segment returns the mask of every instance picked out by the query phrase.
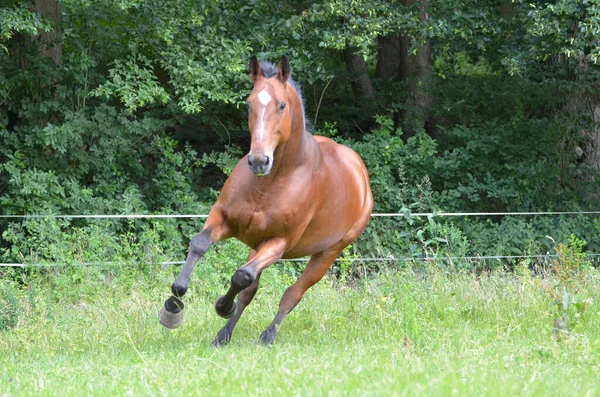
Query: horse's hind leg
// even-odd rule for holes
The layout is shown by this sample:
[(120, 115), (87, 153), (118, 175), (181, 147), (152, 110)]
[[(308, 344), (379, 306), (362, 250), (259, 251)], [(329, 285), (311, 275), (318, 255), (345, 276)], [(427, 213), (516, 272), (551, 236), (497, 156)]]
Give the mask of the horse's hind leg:
[(309, 261), (304, 271), (295, 283), (288, 288), (281, 299), (278, 312), (274, 319), (267, 329), (261, 334), (260, 341), (264, 344), (272, 344), (275, 340), (277, 329), (284, 318), (299, 302), (308, 288), (320, 281), (340, 253), (362, 233), (366, 226), (370, 217), (372, 206), (372, 197), (369, 196), (362, 213), (354, 225), (343, 239), (333, 246), (324, 251), (313, 255)]
[[(246, 288), (239, 293), (236, 307), (234, 315), (228, 320), (226, 324), (218, 333), (215, 339), (212, 343), (215, 347), (227, 344), (230, 340), (234, 329), (245, 308), (250, 304), (256, 293), (259, 285), (259, 280), (262, 273), (258, 273), (257, 276), (250, 286)], [(256, 251), (251, 250), (246, 261), (250, 261), (256, 254)]]
[(159, 314), (159, 322), (164, 326), (171, 329), (176, 328), (183, 322), (183, 311), (184, 305), (181, 299), (186, 293), (188, 288), (189, 278), (196, 263), (206, 252), (212, 243), (227, 238), (227, 229), (222, 221), (223, 217), (219, 208), (213, 207), (202, 231), (192, 238), (189, 247), (187, 258), (179, 275), (172, 285), (171, 290), (173, 295), (167, 299)]
[(309, 261), (304, 271), (295, 283), (290, 286), (285, 292), (280, 302), (278, 312), (274, 319), (266, 330), (260, 335), (260, 341), (264, 344), (272, 344), (275, 339), (277, 329), (284, 318), (299, 302), (308, 289), (322, 279), (322, 278), (341, 251), (336, 249), (332, 249), (313, 255)]

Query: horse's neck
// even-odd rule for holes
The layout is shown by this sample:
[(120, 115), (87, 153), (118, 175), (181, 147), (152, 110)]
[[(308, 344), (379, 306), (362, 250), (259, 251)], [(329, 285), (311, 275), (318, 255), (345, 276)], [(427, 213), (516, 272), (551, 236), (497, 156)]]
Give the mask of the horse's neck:
[(304, 119), (292, 120), (292, 132), (290, 140), (283, 145), (280, 157), (280, 166), (278, 171), (283, 171), (282, 173), (295, 170), (299, 167), (303, 167), (309, 165), (316, 165), (320, 162), (321, 156), (320, 147), (312, 135), (305, 130)]
[(280, 166), (278, 170), (281, 173), (286, 173), (295, 169), (300, 166), (307, 165), (309, 162), (313, 164), (320, 162), (321, 154), (319, 146), (312, 134), (306, 131), (303, 111), (299, 96), (296, 95), (290, 104), (294, 110), (291, 116), (291, 131), (290, 138), (282, 146), (275, 161), (279, 161)]

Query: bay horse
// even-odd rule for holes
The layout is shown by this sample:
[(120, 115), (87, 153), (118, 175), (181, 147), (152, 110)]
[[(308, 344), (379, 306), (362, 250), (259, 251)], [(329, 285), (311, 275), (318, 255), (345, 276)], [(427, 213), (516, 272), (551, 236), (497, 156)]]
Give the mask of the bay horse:
[(212, 207), (202, 231), (192, 238), (183, 268), (171, 287), (172, 295), (166, 301), (159, 315), (160, 324), (168, 328), (176, 328), (182, 323), (184, 305), (181, 299), (186, 294), (190, 275), (197, 261), (204, 255), (211, 244), (229, 238), (236, 238), (250, 248), (247, 262), (234, 273), (228, 291), (216, 300), (215, 309), (218, 315), (229, 319), (213, 341), (214, 346), (224, 345), (230, 341), (234, 328), (244, 310), (251, 302), (258, 288), (261, 272), (282, 258), (310, 257), (305, 269), (296, 282), (285, 291), (274, 319), (260, 337), (262, 344), (273, 344), (277, 330), (284, 318), (299, 302), (307, 290), (322, 278), (340, 253), (362, 233), (370, 218), (373, 202), (367, 170), (361, 158), (352, 150), (327, 138), (313, 135), (307, 131), (304, 110), (304, 105), (299, 86), (291, 79), (288, 58), (282, 57), (278, 66), (250, 58), (249, 74), (254, 86), (247, 99), (248, 109), (248, 125), (251, 136), (250, 152), (240, 160), (225, 183), (216, 202)]

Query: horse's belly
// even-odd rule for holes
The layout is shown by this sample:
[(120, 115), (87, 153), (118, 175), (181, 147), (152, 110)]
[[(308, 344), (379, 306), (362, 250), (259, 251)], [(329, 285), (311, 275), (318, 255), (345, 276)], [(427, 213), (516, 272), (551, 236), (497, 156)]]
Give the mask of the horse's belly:
[(326, 208), (325, 211), (326, 216), (317, 216), (313, 218), (296, 244), (289, 250), (285, 253), (284, 258), (296, 258), (311, 255), (328, 249), (339, 243), (345, 237), (356, 221), (354, 216), (349, 217), (348, 213), (355, 213), (354, 205), (346, 205), (345, 212), (343, 207), (330, 212)]
[(307, 238), (306, 241), (301, 241), (289, 250), (284, 254), (283, 258), (287, 259), (296, 258), (307, 256), (310, 256), (316, 253), (321, 252), (329, 248), (335, 244), (340, 240), (342, 236), (336, 240), (335, 238), (331, 238), (331, 236), (325, 236), (329, 238), (319, 239)]

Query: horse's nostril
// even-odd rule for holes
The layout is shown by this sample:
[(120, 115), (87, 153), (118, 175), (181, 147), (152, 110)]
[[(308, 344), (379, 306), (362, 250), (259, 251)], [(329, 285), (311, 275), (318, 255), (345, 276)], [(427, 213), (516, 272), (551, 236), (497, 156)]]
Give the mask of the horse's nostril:
[(254, 156), (249, 156), (248, 159), (248, 163), (251, 168), (254, 164)]
[(268, 166), (270, 161), (270, 157), (268, 156), (264, 156), (266, 157), (265, 162), (265, 166)]

